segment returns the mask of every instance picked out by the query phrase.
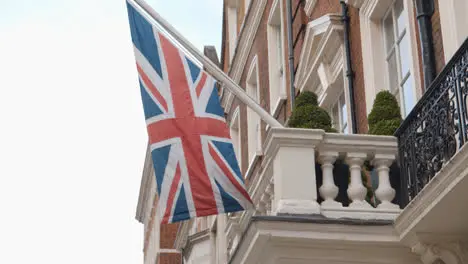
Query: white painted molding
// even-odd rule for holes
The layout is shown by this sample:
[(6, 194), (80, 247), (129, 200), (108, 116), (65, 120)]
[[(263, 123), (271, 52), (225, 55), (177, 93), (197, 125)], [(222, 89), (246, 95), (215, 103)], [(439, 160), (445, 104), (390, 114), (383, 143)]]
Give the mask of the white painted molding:
[(446, 64), (452, 57), (459, 48), (464, 41), (468, 36), (468, 17), (466, 13), (468, 9), (468, 1), (464, 0), (439, 0), (439, 8), (441, 28), (443, 43), (445, 60)]
[(235, 126), (235, 121), (238, 117), (239, 119), (240, 112), (240, 108), (238, 105), (234, 111), (230, 118), (228, 126), (231, 128), (233, 128), (240, 129), (236, 127)]
[[(366, 102), (366, 110), (368, 115), (371, 111), (374, 100), (377, 93), (383, 90), (388, 90), (388, 83), (384, 44), (384, 35), (382, 25), (382, 20), (394, 1), (378, 0), (365, 0), (361, 2), (360, 13), (360, 24), (362, 52), (364, 72), (364, 79)], [(421, 82), (419, 65), (416, 34), (417, 30), (415, 23), (408, 23), (407, 28), (407, 32), (410, 42), (410, 50), (411, 54), (410, 67), (413, 78), (413, 86), (415, 90), (416, 98), (422, 97), (421, 90)], [(406, 21), (415, 21), (413, 0), (403, 0), (405, 9), (404, 14)]]
[(305, 39), (301, 53), (298, 68), (295, 79), (295, 86), (301, 91), (308, 90), (316, 93), (319, 98), (323, 98), (330, 84), (335, 82), (336, 78), (338, 78), (343, 71), (343, 26), (340, 15), (336, 14), (328, 14), (308, 23), (306, 31)]
[(190, 227), (192, 226), (194, 219), (186, 221), (181, 222), (181, 223), (178, 230), (174, 244), (175, 244), (175, 248), (180, 250), (186, 247), (187, 241), (189, 234)]
[(306, 0), (306, 4), (305, 5), (304, 10), (307, 16), (310, 16), (318, 1), (316, 0)]
[[(268, 18), (267, 31), (267, 35), (268, 49), (267, 47), (268, 59), (269, 84), (270, 95), (269, 97), (270, 107), (269, 111), (272, 116), (276, 117), (280, 105), (287, 99), (286, 90), (287, 85), (286, 82), (286, 69), (287, 67), (285, 63), (286, 59), (284, 52), (282, 52), (278, 56), (278, 45), (282, 46), (284, 51), (285, 35), (284, 15), (282, 1), (280, 0), (274, 0)], [(280, 31), (280, 37), (281, 44), (277, 43), (278, 26)], [(279, 75), (279, 69), (282, 69), (282, 76)]]
[(277, 221), (257, 220), (250, 225), (243, 238), (242, 242), (239, 246), (236, 253), (229, 263), (237, 264), (246, 263), (350, 263), (402, 263), (413, 264), (420, 263), (419, 257), (399, 243), (398, 237), (394, 234), (392, 225), (374, 226), (362, 225), (299, 223), (284, 221)]
[[(250, 63), (250, 65), (247, 72), (246, 82), (247, 84), (250, 83), (259, 85), (258, 67), (258, 55), (255, 55), (252, 59)], [(258, 101), (258, 98), (253, 98), (253, 99)], [(255, 76), (252, 75), (256, 74), (255, 75)], [(254, 78), (256, 79), (253, 79)]]
[(187, 236), (186, 240), (186, 244), (184, 248), (183, 249), (183, 253), (186, 258), (188, 258), (192, 254), (192, 250), (196, 244), (203, 242), (207, 240), (211, 239), (211, 233), (209, 229), (206, 229), (206, 230), (199, 232), (189, 236)]
[(269, 133), (266, 138), (264, 146), (265, 146), (265, 159), (270, 159), (276, 155), (278, 150), (282, 146), (295, 147), (310, 148), (314, 148), (321, 142), (324, 137), (325, 133), (323, 130), (317, 129), (308, 129), (286, 128), (271, 128)]
[(140, 223), (144, 223), (146, 219), (145, 220), (145, 215), (147, 214), (146, 210), (146, 205), (149, 201), (147, 200), (150, 199), (151, 177), (153, 174), (153, 162), (152, 162), (150, 149), (148, 144), (146, 151), (144, 165), (140, 187), (137, 207), (136, 218)]
[(277, 202), (275, 212), (276, 214), (280, 213), (282, 214), (301, 215), (305, 215), (320, 214), (321, 210), (320, 211), (320, 206), (316, 201), (312, 200), (305, 200), (285, 199), (281, 199)]

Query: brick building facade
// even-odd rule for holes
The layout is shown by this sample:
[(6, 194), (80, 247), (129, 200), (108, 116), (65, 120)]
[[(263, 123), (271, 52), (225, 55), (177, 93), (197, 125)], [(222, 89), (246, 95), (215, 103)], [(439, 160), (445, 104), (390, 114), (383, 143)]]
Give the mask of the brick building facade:
[[(266, 110), (286, 127), (291, 111), (291, 94), (297, 95), (304, 91), (312, 91), (318, 95), (320, 106), (328, 111), (338, 132), (342, 134), (350, 134), (354, 125), (358, 134), (368, 134), (367, 119), (377, 92), (390, 89), (399, 102), (402, 116), (406, 117), (425, 92), (421, 40), (414, 0), (295, 0), (291, 0), (292, 54), (294, 73), (290, 72), (287, 0), (224, 0), (223, 14), (222, 45), (220, 67)], [(138, 219), (145, 224), (145, 263), (183, 263), (217, 263), (253, 263), (245, 260), (234, 262), (233, 257), (246, 233), (247, 227), (240, 224), (245, 214), (202, 218), (177, 225), (161, 226), (156, 232), (155, 206), (154, 180), (151, 180), (151, 161), (147, 158), (140, 197)], [(270, 142), (269, 134), (271, 129), (254, 113), (221, 85), (220, 96), (240, 166), (248, 186), (260, 184), (258, 179), (271, 165), (265, 149)], [(456, 8), (468, 7), (463, 0), (448, 0), (447, 6), (442, 6), (443, 0), (434, 0), (434, 11), (431, 17), (433, 46), (437, 74), (441, 73), (447, 62), (468, 35), (468, 20), (456, 12)], [(349, 24), (349, 39), (344, 38), (343, 3), (348, 8)], [(353, 79), (353, 95), (348, 84), (347, 63), (348, 56), (351, 60)], [(408, 263), (418, 263), (406, 248), (401, 251)], [(273, 205), (263, 204), (266, 215), (274, 210)], [(350, 106), (354, 100), (355, 125)], [(349, 41), (350, 53), (346, 55), (345, 42)], [(448, 32), (449, 25), (458, 25), (452, 32)], [(238, 234), (244, 231), (243, 235), (229, 236), (230, 232)], [(291, 93), (291, 77), (294, 89)], [(262, 216), (262, 211), (254, 213)]]

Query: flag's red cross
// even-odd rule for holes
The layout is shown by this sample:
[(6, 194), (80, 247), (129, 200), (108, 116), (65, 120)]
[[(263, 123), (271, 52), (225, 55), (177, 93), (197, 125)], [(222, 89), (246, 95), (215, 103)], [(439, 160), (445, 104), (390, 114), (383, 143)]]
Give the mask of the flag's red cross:
[[(173, 138), (181, 138), (183, 151), (185, 156), (191, 189), (196, 191), (193, 196), (194, 205), (197, 210), (197, 216), (210, 215), (218, 213), (211, 182), (208, 175), (202, 150), (201, 136), (211, 136), (223, 138), (229, 138), (230, 136), (227, 126), (223, 121), (207, 117), (196, 117), (195, 112), (184, 68), (179, 52), (168, 40), (161, 36), (160, 39), (162, 48), (164, 53), (171, 93), (175, 116), (175, 118), (161, 120), (148, 125), (148, 130), (150, 141), (150, 145), (156, 143)], [(249, 197), (244, 188), (232, 176), (228, 169), (210, 143), (209, 145), (209, 152), (216, 162), (234, 185), (245, 197)], [(181, 177), (180, 164), (178, 164), (170, 190), (166, 210), (163, 221), (170, 216), (177, 188)], [(161, 102), (161, 106), (167, 110), (167, 105), (159, 92), (141, 68), (137, 65), (138, 71), (142, 80), (156, 98)], [(196, 88), (196, 94), (199, 96), (207, 78), (206, 73), (202, 72), (202, 76)]]

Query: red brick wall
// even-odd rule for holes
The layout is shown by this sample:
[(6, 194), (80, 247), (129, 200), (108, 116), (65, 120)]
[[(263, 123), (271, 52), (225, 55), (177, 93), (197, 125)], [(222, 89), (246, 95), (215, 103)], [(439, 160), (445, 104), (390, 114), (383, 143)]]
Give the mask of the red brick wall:
[(341, 13), (341, 8), (340, 1), (336, 0), (320, 0), (322, 1), (318, 1), (315, 7), (310, 16), (309, 21), (315, 20), (316, 19), (324, 15), (331, 13)]
[(436, 64), (436, 71), (438, 75), (443, 69), (445, 65), (445, 61), (442, 34), (439, 9), (439, 2), (438, 0), (434, 0), (435, 7), (435, 11), (431, 19), (432, 21), (433, 32), (432, 34), (433, 36), (434, 48)]
[[(157, 226), (155, 226), (156, 207), (158, 202), (157, 196), (154, 200), (153, 205), (150, 216), (150, 220), (148, 222), (148, 227), (145, 233), (144, 250), (144, 254), (146, 254), (148, 250), (150, 236), (153, 229), (158, 227), (160, 231), (160, 249), (174, 249), (174, 245), (177, 233), (179, 227), (179, 223), (175, 224), (168, 224)], [(181, 253), (164, 253), (159, 256), (160, 262), (157, 263), (165, 263), (170, 264), (181, 263)]]
[(160, 253), (157, 263), (160, 264), (180, 264), (182, 263), (181, 254), (177, 253)]
[[(349, 26), (350, 34), (350, 43), (352, 66), (354, 74), (354, 95), (357, 129), (357, 133), (367, 133), (368, 128), (367, 123), (367, 115), (365, 101), (365, 93), (362, 52), (360, 27), (359, 14), (359, 10), (349, 5), (350, 28)], [(318, 1), (310, 16), (306, 21), (312, 21), (325, 15), (330, 13), (341, 14), (341, 6), (339, 1), (329, 0), (321, 0), (323, 1)], [(295, 53), (295, 60), (298, 64), (303, 41), (297, 46), (299, 47)]]
[[(258, 82), (259, 90), (260, 104), (267, 110), (269, 110), (269, 79), (268, 70), (267, 29), (268, 17), (271, 7), (273, 1), (268, 1), (265, 9), (262, 15), (261, 21), (255, 37), (242, 74), (240, 82), (240, 86), (246, 88), (246, 80), (248, 72), (252, 64), (254, 57), (257, 56), (258, 64), (259, 84)], [(244, 175), (247, 170), (249, 165), (248, 154), (247, 135), (248, 131), (247, 124), (247, 107), (243, 104), (239, 104), (239, 100), (235, 99), (230, 109), (225, 109), (226, 112), (232, 114), (239, 105), (240, 112), (241, 130), (240, 132), (242, 141), (241, 158), (242, 167), (241, 169)], [(264, 132), (266, 125), (262, 121), (262, 141), (265, 137), (266, 133)]]
[(361, 37), (360, 29), (359, 10), (353, 7), (349, 6), (350, 28), (349, 26), (350, 45), (352, 66), (354, 74), (354, 94), (355, 108), (357, 127), (357, 133), (362, 134), (367, 133), (368, 129), (366, 106), (366, 101), (364, 79), (364, 70), (362, 54)]
[(160, 248), (165, 249), (174, 249), (174, 243), (176, 238), (179, 225), (178, 223), (174, 224), (162, 224), (160, 227)]

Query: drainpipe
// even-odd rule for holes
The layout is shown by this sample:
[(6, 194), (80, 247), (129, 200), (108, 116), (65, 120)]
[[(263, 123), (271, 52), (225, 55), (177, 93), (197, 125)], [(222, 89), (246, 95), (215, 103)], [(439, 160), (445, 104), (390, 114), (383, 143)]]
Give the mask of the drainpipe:
[(352, 67), (350, 47), (349, 30), (350, 23), (349, 22), (350, 19), (348, 15), (348, 7), (344, 0), (341, 0), (342, 14), (342, 19), (344, 26), (344, 37), (346, 64), (347, 65), (346, 70), (346, 76), (348, 81), (348, 85), (350, 101), (350, 110), (351, 114), (352, 132), (353, 134), (357, 134), (357, 126), (355, 109), (354, 90), (354, 75)]
[(433, 0), (414, 0), (414, 2), (416, 9), (418, 25), (420, 40), (423, 69), (424, 81), (424, 90), (427, 90), (436, 76), (435, 58), (433, 41), (432, 32), (432, 25), (431, 18), (434, 12), (434, 4)]
[(288, 45), (288, 59), (290, 78), (290, 89), (291, 107), (291, 111), (293, 110), (295, 102), (295, 92), (294, 81), (295, 77), (294, 70), (294, 57), (293, 46), (292, 17), (292, 5), (291, 0), (286, 0), (287, 16), (287, 23)]

